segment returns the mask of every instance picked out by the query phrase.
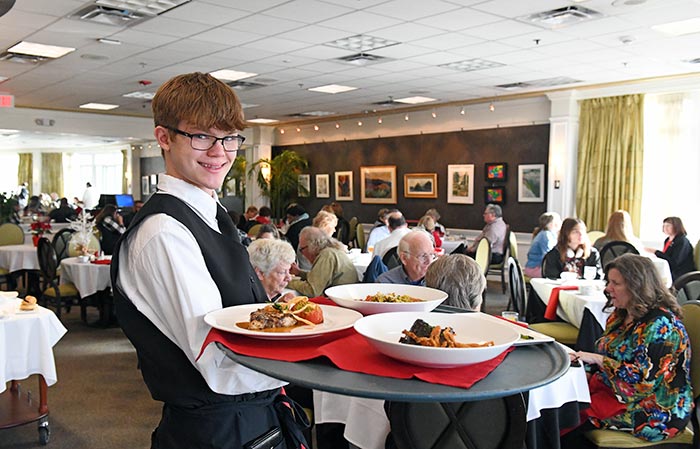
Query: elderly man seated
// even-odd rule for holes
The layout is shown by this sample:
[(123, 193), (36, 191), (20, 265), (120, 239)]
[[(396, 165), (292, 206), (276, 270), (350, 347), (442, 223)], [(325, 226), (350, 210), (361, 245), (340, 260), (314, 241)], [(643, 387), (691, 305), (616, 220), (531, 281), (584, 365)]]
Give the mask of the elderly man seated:
[(479, 311), (483, 300), (483, 293), (487, 286), (485, 277), (482, 270), (474, 260), (463, 254), (444, 255), (428, 267), (425, 277), (425, 285), (448, 293), (448, 298), (444, 304), (469, 310)]
[(434, 247), (429, 235), (425, 230), (413, 230), (401, 238), (398, 247), (398, 253), (401, 264), (382, 274), (377, 278), (377, 282), (382, 283), (389, 283), (415, 285), (425, 285), (425, 276), (428, 268), (435, 258)]
[(268, 238), (269, 239), (262, 238), (254, 241), (248, 246), (248, 250), (250, 262), (254, 269), (257, 276), (260, 280), (269, 300), (274, 301), (280, 296), (291, 280), (290, 268), (296, 259), (296, 253), (292, 247), (288, 242), (280, 240)]
[(314, 227), (307, 227), (302, 229), (299, 238), (299, 252), (312, 263), (311, 270), (307, 272), (299, 269), (296, 265), (292, 265), (290, 273), (300, 276), (302, 280), (292, 280), (287, 286), (309, 297), (321, 296), (327, 287), (359, 282), (356, 269), (346, 253), (342, 243), (325, 234), (321, 229)]
[(403, 236), (410, 232), (411, 232), (407, 225), (406, 221), (403, 215), (400, 211), (397, 210), (390, 213), (388, 219), (388, 226), (390, 233), (388, 236), (376, 243), (374, 247), (373, 254), (383, 258), (387, 251), (392, 248), (397, 247), (399, 242)]
[(501, 263), (504, 257), (503, 252), (507, 231), (507, 226), (502, 217), (502, 210), (500, 206), (495, 204), (488, 204), (483, 214), (483, 219), (486, 224), (481, 233), (477, 236), (472, 244), (466, 250), (467, 255), (473, 258), (475, 256), (479, 241), (486, 237), (490, 243), (491, 249), (491, 259), (490, 263), (494, 264)]

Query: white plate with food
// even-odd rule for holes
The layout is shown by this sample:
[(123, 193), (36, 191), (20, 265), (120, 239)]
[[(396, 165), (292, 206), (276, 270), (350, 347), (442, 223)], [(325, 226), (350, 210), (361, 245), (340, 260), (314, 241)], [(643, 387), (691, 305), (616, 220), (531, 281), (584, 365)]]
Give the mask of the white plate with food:
[[(510, 325), (485, 319), (476, 313), (464, 313), (456, 314), (434, 313), (398, 312), (364, 317), (355, 323), (355, 330), (362, 335), (380, 352), (390, 357), (421, 366), (443, 368), (469, 365), (489, 360), (498, 356), (515, 343), (520, 337), (520, 333)], [(467, 345), (472, 347), (441, 347), (402, 343), (398, 342), (407, 338), (413, 340), (412, 336), (405, 335), (403, 331), (413, 331), (418, 338), (431, 339), (427, 336), (439, 326), (439, 332), (434, 333), (436, 343), (451, 339), (462, 345)], [(455, 333), (451, 336), (446, 332), (445, 327), (450, 327)], [(422, 324), (417, 320), (422, 320), (428, 327)]]
[(520, 338), (513, 344), (516, 346), (524, 346), (551, 342), (555, 341), (553, 337), (535, 331), (527, 327), (493, 316), (483, 313), (479, 313), (483, 318), (499, 324), (505, 324), (512, 327), (516, 332), (520, 333)]
[(208, 313), (204, 318), (206, 323), (217, 329), (254, 338), (276, 340), (287, 340), (309, 338), (315, 337), (351, 328), (358, 319), (362, 318), (361, 314), (355, 311), (334, 306), (318, 305), (323, 315), (323, 322), (316, 324), (307, 324), (300, 322), (291, 326), (280, 326), (261, 329), (254, 329), (250, 327), (252, 313), (264, 308), (267, 304), (247, 304), (222, 309)]
[(340, 306), (358, 311), (364, 315), (391, 312), (428, 312), (433, 310), (449, 296), (443, 291), (427, 287), (397, 284), (367, 283), (358, 283), (337, 286), (326, 289), (325, 294), (333, 301)]

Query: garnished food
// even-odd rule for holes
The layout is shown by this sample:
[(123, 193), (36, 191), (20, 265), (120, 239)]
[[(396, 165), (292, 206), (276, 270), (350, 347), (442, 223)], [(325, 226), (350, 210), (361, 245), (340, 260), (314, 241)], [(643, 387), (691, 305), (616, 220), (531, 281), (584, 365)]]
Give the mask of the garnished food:
[(520, 337), (521, 340), (532, 340), (535, 338), (533, 337), (525, 334), (521, 334)]
[(394, 293), (378, 293), (374, 295), (369, 295), (362, 301), (371, 302), (396, 303), (419, 302), (425, 301), (408, 295), (402, 295)]
[(315, 325), (323, 322), (323, 313), (321, 308), (316, 304), (309, 301), (308, 297), (302, 296), (298, 296), (286, 302), (275, 302), (255, 311), (251, 312), (249, 321), (247, 328), (253, 330), (261, 330), (281, 328), (291, 328), (303, 325)]
[(23, 299), (23, 300), (21, 304), (20, 305), (20, 310), (26, 311), (30, 311), (35, 309), (37, 306), (37, 300), (34, 296), (28, 295)]
[(470, 348), (494, 346), (494, 342), (490, 341), (475, 343), (460, 343), (455, 340), (456, 335), (454, 331), (451, 327), (445, 327), (444, 329), (439, 326), (433, 326), (418, 318), (413, 324), (410, 330), (402, 330), (404, 336), (400, 338), (399, 343), (423, 346), (453, 348)]

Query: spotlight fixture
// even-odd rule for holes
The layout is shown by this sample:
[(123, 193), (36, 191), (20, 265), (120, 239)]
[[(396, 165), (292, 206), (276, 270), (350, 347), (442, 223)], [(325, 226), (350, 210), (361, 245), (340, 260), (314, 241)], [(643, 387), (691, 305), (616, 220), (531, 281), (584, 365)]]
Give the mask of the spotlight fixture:
[(436, 111), (433, 110), (431, 114), (432, 116), (432, 118), (436, 118), (437, 116), (437, 115)]
[(357, 124), (360, 128), (363, 124), (363, 123), (362, 121), (358, 121)]
[(379, 117), (377, 121), (378, 124), (382, 124), (383, 120), (382, 121), (382, 117)]
[(301, 128), (299, 127), (297, 127), (296, 130), (298, 133), (301, 132)]
[(340, 124), (336, 122), (335, 127), (337, 129), (341, 128), (340, 127)]
[(464, 107), (461, 107), (460, 112), (459, 111), (460, 115), (465, 115), (465, 111)]
[(406, 121), (410, 120), (409, 119), (409, 115), (407, 114), (405, 114), (404, 119)]
[(317, 131), (319, 130), (319, 126), (318, 125), (314, 125), (314, 130)]
[(489, 108), (490, 112), (494, 112), (495, 110), (495, 106), (493, 102), (491, 102), (489, 106)]
[(280, 134), (284, 134), (285, 132), (285, 130), (284, 129), (280, 129)]

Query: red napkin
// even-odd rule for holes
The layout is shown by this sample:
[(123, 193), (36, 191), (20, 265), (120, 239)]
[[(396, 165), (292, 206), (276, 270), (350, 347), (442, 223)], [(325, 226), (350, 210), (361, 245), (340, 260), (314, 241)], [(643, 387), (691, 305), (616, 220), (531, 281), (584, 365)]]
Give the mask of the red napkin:
[(107, 265), (111, 264), (111, 259), (97, 259), (93, 261), (90, 263), (103, 265)]
[(567, 285), (563, 286), (554, 287), (550, 295), (549, 301), (544, 314), (544, 318), (551, 321), (556, 320), (556, 311), (558, 307), (559, 301), (559, 292), (562, 290), (578, 290), (578, 286), (572, 285)]
[(464, 388), (468, 388), (485, 377), (501, 363), (508, 353), (514, 349), (512, 347), (499, 356), (489, 361), (463, 367), (447, 368), (428, 368), (402, 362), (381, 354), (368, 343), (366, 339), (357, 333), (354, 328), (320, 337), (300, 340), (275, 341), (273, 346), (268, 340), (256, 339), (212, 329), (208, 335), (202, 347), (202, 352), (211, 342), (219, 342), (238, 354), (268, 359), (292, 362), (307, 360), (322, 356), (327, 357), (334, 365), (343, 370), (393, 378), (407, 379), (415, 377), (427, 382)]
[(491, 315), (493, 316), (500, 319), (512, 324), (514, 324), (525, 328), (529, 328), (529, 327), (528, 323), (517, 321), (510, 320), (501, 316), (495, 315)]
[(595, 374), (589, 378), (589, 387), (591, 399), (591, 407), (581, 412), (582, 416), (604, 419), (620, 414), (626, 410), (626, 404), (620, 402), (611, 389), (611, 388), (604, 384), (599, 375)]

